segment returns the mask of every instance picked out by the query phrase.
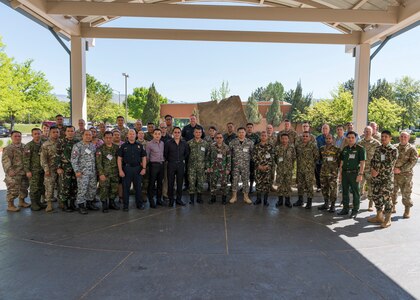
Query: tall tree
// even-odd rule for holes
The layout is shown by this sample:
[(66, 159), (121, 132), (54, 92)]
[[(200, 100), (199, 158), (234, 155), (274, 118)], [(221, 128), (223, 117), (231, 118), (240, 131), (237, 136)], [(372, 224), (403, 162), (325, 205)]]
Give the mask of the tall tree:
[(378, 99), (374, 98), (369, 105), (369, 119), (375, 121), (379, 126), (379, 128), (391, 130), (398, 130), (399, 125), (400, 126), (405, 109), (400, 106), (396, 103), (382, 97), (382, 98)]
[(223, 81), (221, 85), (218, 89), (216, 88), (211, 91), (211, 100), (219, 102), (220, 101), (227, 98), (229, 96), (230, 90), (228, 81)]
[(147, 101), (143, 111), (142, 118), (143, 122), (152, 122), (156, 124), (158, 124), (160, 115), (160, 110), (159, 95), (157, 91), (156, 90), (154, 83), (153, 83), (149, 89), (147, 96)]
[[(136, 87), (138, 88), (134, 88), (133, 93), (127, 97), (129, 113), (129, 115), (136, 119), (140, 119), (142, 117), (143, 111), (147, 101), (147, 96), (149, 89), (145, 87)], [(168, 99), (159, 94), (159, 103), (162, 104), (168, 103)]]
[(271, 83), (269, 83), (265, 89), (262, 95), (263, 99), (263, 101), (271, 101), (272, 99), (281, 101), (282, 99), (283, 101), (284, 93), (284, 89), (283, 85), (279, 82), (275, 81), (277, 82)]
[(385, 98), (391, 101), (394, 101), (395, 97), (392, 84), (390, 83), (385, 79), (378, 79), (377, 82), (372, 85), (369, 90), (369, 102), (371, 102), (374, 98), (378, 99), (383, 98)]
[(343, 86), (344, 90), (350, 92), (352, 95), (353, 97), (354, 93), (354, 87), (355, 83), (353, 78), (350, 79), (343, 83)]
[(259, 112), (258, 107), (258, 103), (254, 97), (252, 96), (251, 95), (248, 99), (247, 105), (246, 108), (246, 117), (248, 121), (249, 122), (256, 123), (256, 124), (260, 123), (261, 119), (261, 115)]
[(401, 124), (402, 128), (406, 128), (408, 126), (415, 125), (419, 118), (420, 114), (420, 81), (417, 81), (407, 76), (405, 76), (398, 80), (394, 83), (395, 97), (395, 102), (405, 109), (402, 115), (402, 122)]
[(289, 90), (289, 91), (285, 93), (285, 97), (284, 100), (292, 105), (291, 109), (288, 114), (287, 118), (292, 120), (293, 121), (300, 121), (300, 116), (305, 113), (306, 110), (310, 105), (312, 101), (312, 93), (309, 93), (305, 95), (303, 95), (303, 91), (301, 83), (301, 81), (299, 80), (295, 89), (296, 90)]
[(275, 97), (272, 104), (271, 104), (266, 116), (266, 117), (268, 124), (272, 124), (274, 126), (279, 126), (282, 120), (282, 113), (280, 109), (280, 100), (276, 98)]

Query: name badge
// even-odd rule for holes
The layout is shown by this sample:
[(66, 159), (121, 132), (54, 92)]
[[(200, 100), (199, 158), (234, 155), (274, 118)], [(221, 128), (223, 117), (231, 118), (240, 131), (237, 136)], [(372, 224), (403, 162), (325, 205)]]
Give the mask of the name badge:
[(250, 150), (247, 148), (245, 148), (244, 147), (243, 152), (247, 152), (246, 153)]
[(278, 160), (278, 162), (283, 162), (283, 157), (279, 157)]
[(114, 157), (110, 154), (109, 154), (105, 157), (109, 160), (112, 160), (113, 158)]
[(223, 158), (223, 154), (217, 154), (217, 158)]
[(266, 157), (267, 159), (272, 157), (271, 156), (269, 153), (265, 155), (265, 159)]
[(333, 157), (327, 157), (327, 161), (333, 161)]
[(205, 151), (205, 147), (201, 147), (201, 151)]
[(89, 149), (85, 149), (85, 151), (87, 154), (91, 154), (93, 152)]
[(355, 159), (355, 154), (350, 154), (349, 157), (349, 159)]
[(381, 161), (385, 161), (385, 154), (381, 154)]

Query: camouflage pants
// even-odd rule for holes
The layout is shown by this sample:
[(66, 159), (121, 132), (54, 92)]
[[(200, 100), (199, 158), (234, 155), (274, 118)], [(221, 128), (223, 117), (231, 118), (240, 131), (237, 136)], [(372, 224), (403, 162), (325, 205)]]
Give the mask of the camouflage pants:
[(257, 192), (268, 193), (270, 190), (272, 185), (271, 176), (272, 176), (271, 169), (270, 169), (267, 171), (262, 171), (257, 169), (255, 173), (256, 183), (256, 190)]
[(297, 171), (297, 179), (298, 195), (302, 196), (306, 193), (308, 198), (313, 198), (314, 175), (314, 173), (311, 169), (310, 171), (306, 173)]
[(394, 186), (392, 198), (393, 202), (393, 205), (397, 204), (398, 191), (401, 190), (402, 198), (402, 202), (404, 206), (408, 207), (412, 207), (413, 205), (413, 201), (411, 200), (411, 196), (413, 183), (412, 178), (413, 174), (395, 174), (394, 177)]
[(393, 205), (392, 200), (392, 196), (394, 187), (392, 178), (385, 178), (377, 176), (378, 177), (372, 178), (372, 199), (374, 202), (377, 210), (381, 210), (384, 208), (384, 213), (391, 213)]
[(334, 201), (338, 200), (337, 199), (337, 176), (331, 175), (320, 175), (320, 179), (321, 185), (322, 194), (325, 200)]
[(189, 189), (189, 193), (191, 194), (198, 193), (202, 193), (205, 180), (205, 167), (201, 165), (195, 165), (191, 162), (188, 166), (188, 171)]
[(64, 202), (71, 201), (75, 201), (77, 192), (77, 183), (75, 174), (72, 168), (65, 168), (63, 173), (60, 177), (59, 184), (60, 182), (60, 200)]
[(118, 191), (118, 187), (119, 177), (115, 175), (111, 176), (106, 176), (106, 177), (105, 181), (103, 181), (99, 180), (99, 188), (100, 200), (102, 201), (109, 200), (113, 200), (117, 197)]
[(29, 185), (27, 177), (24, 175), (20, 175), (10, 176), (6, 175), (4, 182), (6, 183), (7, 191), (7, 201), (12, 201), (17, 198), (21, 199), (25, 199), (27, 197), (28, 193), (28, 187)]
[(246, 194), (249, 190), (249, 183), (248, 181), (250, 177), (250, 173), (249, 164), (245, 163), (241, 165), (235, 165), (233, 169), (233, 175), (232, 192), (236, 192), (238, 188), (238, 184), (241, 178), (243, 190)]
[(370, 200), (372, 199), (372, 195), (371, 176), (371, 172), (370, 170), (368, 171), (365, 170), (361, 184), (361, 193), (363, 193), (367, 187), (368, 193), (368, 199)]
[(276, 182), (277, 187), (278, 185), (278, 196), (290, 197), (292, 189), (291, 189), (293, 182), (292, 183), (292, 178), (293, 174), (291, 169), (290, 172), (285, 172), (277, 171)]
[(77, 179), (77, 204), (82, 204), (86, 202), (87, 201), (92, 201), (95, 199), (96, 193), (97, 181), (96, 174), (94, 173), (85, 173), (87, 174), (83, 174), (78, 178)]
[(211, 195), (216, 195), (217, 191), (217, 184), (220, 183), (222, 195), (224, 195), (224, 196), (228, 194), (228, 179), (229, 175), (227, 175), (225, 170), (217, 170), (210, 173), (210, 187)]
[(43, 171), (39, 172), (34, 171), (36, 172), (32, 172), (32, 176), (29, 181), (30, 191), (29, 193), (30, 197), (32, 203), (35, 203), (35, 207), (37, 205), (39, 206), (41, 203), (41, 197), (45, 192), (44, 183), (43, 185), (44, 177), (44, 173)]
[(49, 202), (53, 200), (54, 195), (54, 191), (57, 185), (56, 183), (57, 181), (57, 175), (56, 170), (52, 171), (50, 176), (45, 176), (44, 178), (45, 194), (45, 198), (46, 202)]

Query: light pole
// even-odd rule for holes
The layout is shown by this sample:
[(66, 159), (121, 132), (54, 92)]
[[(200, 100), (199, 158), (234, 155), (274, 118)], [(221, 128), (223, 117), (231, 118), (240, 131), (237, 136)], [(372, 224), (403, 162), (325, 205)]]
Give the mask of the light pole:
[(128, 110), (127, 95), (128, 97), (127, 92), (127, 78), (130, 76), (126, 73), (122, 73), (122, 74), (125, 78), (125, 104), (126, 112), (125, 121), (128, 122)]
[(119, 96), (118, 98), (119, 100), (119, 107), (121, 105), (120, 100), (121, 102), (121, 97), (120, 99), (121, 94), (120, 91), (113, 89), (113, 91), (117, 92)]

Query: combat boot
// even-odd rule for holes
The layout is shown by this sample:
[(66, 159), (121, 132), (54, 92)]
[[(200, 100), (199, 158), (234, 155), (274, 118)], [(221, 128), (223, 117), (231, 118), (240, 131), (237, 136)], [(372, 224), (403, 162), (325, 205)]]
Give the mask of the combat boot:
[(293, 202), (293, 206), (298, 207), (302, 206), (303, 204), (303, 197), (304, 196), (300, 195), (299, 194), (298, 199), (294, 204)]
[(269, 206), (268, 197), (268, 193), (265, 193), (264, 196), (264, 201), (263, 199), (264, 203), (264, 206)]
[(254, 181), (250, 181), (249, 192), (249, 194), (252, 194), (253, 192), (253, 187)]
[(65, 212), (73, 212), (73, 208), (72, 210), (70, 206), (69, 206), (67, 201), (63, 201), (63, 206), (62, 210)]
[(406, 218), (410, 218), (410, 208), (409, 206), (405, 206), (405, 210), (403, 216), (403, 218), (408, 219)]
[(261, 195), (258, 191), (257, 193), (257, 197), (255, 203), (254, 201), (254, 205), (258, 205), (262, 203), (261, 199)]
[(211, 195), (211, 200), (210, 198), (209, 204), (212, 204), (216, 202), (216, 195)]
[(234, 203), (237, 201), (237, 193), (235, 190), (233, 193), (232, 191), (232, 196), (230, 200), (229, 199), (229, 203), (233, 204)]
[(31, 210), (34, 211), (40, 211), (41, 209), (41, 207), (37, 201), (32, 201), (31, 199)]
[(222, 195), (222, 205), (226, 205), (227, 203), (227, 196), (226, 195)]
[(277, 207), (283, 206), (283, 196), (278, 196), (278, 200), (276, 204), (276, 208)]
[(368, 218), (367, 221), (370, 223), (383, 223), (384, 221), (383, 211), (381, 210), (377, 210), (377, 213), (375, 217)]
[(312, 205), (312, 198), (307, 198), (307, 202), (305, 208), (306, 209), (311, 209)]
[(248, 193), (244, 193), (244, 202), (248, 204), (252, 204), (252, 202), (250, 198), (249, 197)]
[(95, 205), (93, 201), (87, 201), (86, 204), (87, 209), (89, 210), (96, 211), (100, 209)]
[(71, 199), (70, 202), (70, 207), (73, 211), (77, 211), (78, 209), (78, 208), (75, 203), (75, 199)]
[(87, 213), (88, 215), (88, 212), (86, 208), (86, 204), (84, 203), (78, 205), (79, 210), (78, 210), (80, 214), (86, 215)]
[(194, 205), (195, 201), (195, 195), (193, 194), (189, 194), (189, 198), (190, 198), (189, 204), (190, 204)]
[(197, 193), (197, 203), (201, 204), (202, 202), (202, 197), (201, 193)]
[(330, 205), (330, 207), (328, 211), (331, 213), (335, 212), (335, 201), (332, 201)]
[(318, 210), (327, 210), (329, 208), (328, 203), (329, 202), (327, 198), (324, 199), (324, 204), (318, 207)]
[(7, 211), (15, 212), (19, 212), (20, 210), (20, 208), (15, 206), (14, 204), (14, 200), (9, 200), (8, 202), (8, 206)]
[(25, 202), (24, 198), (19, 198), (19, 202), (18, 206), (22, 208), (27, 208), (31, 206), (31, 204)]
[(52, 201), (47, 201), (47, 207), (45, 209), (46, 212), (52, 212), (53, 210)]
[(369, 200), (368, 209), (368, 211), (372, 212), (374, 210), (373, 207), (373, 201), (371, 200)]
[(109, 205), (108, 207), (108, 200), (101, 201), (102, 203), (102, 211), (103, 213), (107, 213), (109, 212), (108, 209)]
[(384, 221), (381, 223), (381, 227), (383, 228), (386, 228), (391, 226), (391, 213), (387, 213), (386, 212), (385, 217)]
[(290, 197), (285, 197), (285, 206), (290, 207), (288, 208), (292, 208), (292, 203), (291, 205)]

